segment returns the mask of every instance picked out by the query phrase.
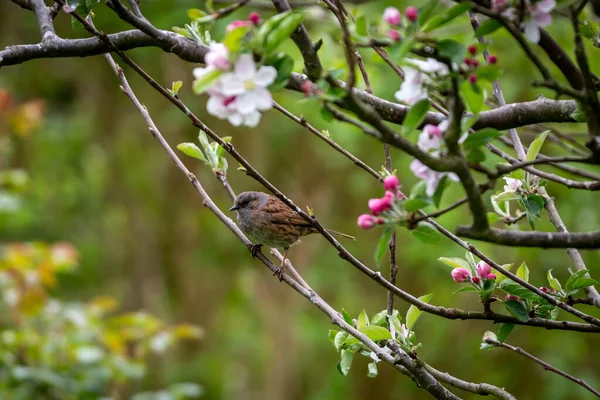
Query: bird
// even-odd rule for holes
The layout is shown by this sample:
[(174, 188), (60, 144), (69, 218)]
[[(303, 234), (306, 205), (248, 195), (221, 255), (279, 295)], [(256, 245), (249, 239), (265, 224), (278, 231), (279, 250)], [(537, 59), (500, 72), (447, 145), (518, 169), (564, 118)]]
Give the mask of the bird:
[[(318, 232), (313, 226), (285, 203), (276, 197), (263, 192), (253, 191), (241, 192), (236, 198), (232, 207), (228, 211), (237, 211), (237, 224), (244, 234), (254, 242), (249, 248), (254, 258), (261, 246), (265, 245), (274, 248), (280, 248), (284, 250), (281, 266), (274, 273), (281, 281), (288, 250), (291, 246), (299, 242), (301, 237)], [(337, 236), (355, 240), (353, 236), (332, 230), (326, 229), (331, 234)]]

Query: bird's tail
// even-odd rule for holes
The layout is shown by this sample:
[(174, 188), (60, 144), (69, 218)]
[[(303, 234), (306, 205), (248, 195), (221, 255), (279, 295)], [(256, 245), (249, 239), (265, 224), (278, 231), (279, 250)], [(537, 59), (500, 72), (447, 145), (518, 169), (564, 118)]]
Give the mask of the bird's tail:
[(335, 236), (337, 236), (347, 238), (349, 239), (356, 240), (355, 237), (339, 232), (330, 229), (326, 229), (329, 233)]

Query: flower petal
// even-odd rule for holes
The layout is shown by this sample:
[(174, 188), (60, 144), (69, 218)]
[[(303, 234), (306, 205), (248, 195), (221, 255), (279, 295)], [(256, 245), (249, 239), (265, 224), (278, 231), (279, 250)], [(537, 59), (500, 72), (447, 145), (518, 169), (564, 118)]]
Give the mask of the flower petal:
[(254, 95), (253, 96), (254, 91), (252, 92), (244, 93), (237, 98), (236, 103), (236, 107), (239, 112), (243, 114), (248, 114), (256, 110), (257, 107)]
[(251, 55), (247, 54), (241, 54), (235, 64), (235, 74), (243, 81), (253, 79), (256, 74), (256, 66), (254, 61)]
[(271, 85), (275, 80), (277, 76), (277, 71), (274, 67), (270, 66), (262, 66), (255, 75), (254, 80), (257, 85), (264, 87)]
[(241, 125), (243, 121), (242, 115), (238, 113), (234, 113), (230, 115), (229, 114), (228, 120), (233, 126), (237, 126), (236, 127)]
[(531, 20), (524, 23), (524, 31), (526, 36), (531, 42), (538, 43), (540, 39), (540, 31), (538, 25), (536, 25), (534, 21)]
[(273, 101), (271, 93), (267, 89), (263, 88), (257, 88), (252, 91), (252, 95), (253, 95), (256, 108), (261, 111), (265, 111), (271, 109), (273, 106)]
[(209, 114), (217, 117), (223, 119), (227, 117), (227, 110), (223, 103), (224, 99), (220, 96), (211, 96), (207, 103), (207, 110)]
[(253, 112), (244, 116), (244, 125), (250, 127), (256, 127), (260, 121), (261, 117), (261, 113), (257, 111), (253, 111)]
[(233, 73), (229, 73), (224, 75), (220, 78), (220, 86), (222, 93), (226, 96), (233, 96), (240, 95), (246, 92), (246, 88), (245, 88), (243, 80)]

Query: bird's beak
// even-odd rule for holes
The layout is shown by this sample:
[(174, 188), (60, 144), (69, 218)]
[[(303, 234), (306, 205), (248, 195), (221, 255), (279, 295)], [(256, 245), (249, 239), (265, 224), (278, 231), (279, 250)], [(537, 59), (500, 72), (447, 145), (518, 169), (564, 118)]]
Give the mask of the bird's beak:
[(234, 211), (239, 209), (241, 208), (237, 205), (233, 205), (229, 210), (230, 211)]

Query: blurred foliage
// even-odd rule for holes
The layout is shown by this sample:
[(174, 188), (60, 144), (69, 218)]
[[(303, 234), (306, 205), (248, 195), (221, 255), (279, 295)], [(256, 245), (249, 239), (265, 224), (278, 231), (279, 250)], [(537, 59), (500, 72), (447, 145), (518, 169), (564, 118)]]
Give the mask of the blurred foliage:
[[(54, 304), (60, 315), (73, 308), (96, 322), (89, 327), (107, 332), (113, 316), (96, 316), (85, 299), (108, 295), (122, 304), (126, 313), (149, 312), (166, 321), (189, 321), (205, 328), (205, 338), (161, 362), (149, 356), (146, 373), (139, 383), (132, 381), (115, 389), (124, 397), (140, 391), (157, 391), (181, 381), (203, 385), (205, 399), (296, 400), (430, 398), (427, 393), (381, 362), (376, 379), (366, 377), (368, 358), (358, 358), (345, 378), (335, 369), (340, 357), (327, 339), (331, 324), (314, 306), (270, 276), (205, 208), (187, 181), (158, 146), (122, 91), (102, 57), (85, 58), (36, 60), (0, 70), (0, 87), (9, 97), (12, 116), (18, 107), (33, 102), (45, 118), (15, 125), (5, 113), (0, 119), (0, 170), (18, 182), (26, 175), (30, 181), (16, 192), (20, 203), (9, 212), (0, 209), (0, 242), (70, 242), (78, 251), (80, 268), (55, 276), (56, 287), (42, 286), (45, 305)], [(273, 110), (265, 114), (257, 129), (236, 128), (205, 114), (205, 98), (191, 95), (192, 65), (154, 48), (131, 50), (130, 55), (165, 86), (181, 79), (180, 97), (221, 136), (231, 136), (233, 144), (254, 166), (300, 206), (309, 205), (326, 226), (358, 237), (347, 248), (371, 266), (379, 232), (358, 231), (355, 217), (366, 210), (366, 200), (382, 189), (377, 182), (295, 123)], [(440, 370), (454, 372), (459, 378), (502, 386), (522, 399), (589, 399), (588, 392), (506, 351), (480, 352), (482, 332), (497, 329), (485, 321), (451, 321), (423, 314), (417, 326), (420, 358)], [(345, 262), (318, 236), (306, 238), (288, 254), (302, 275), (332, 306), (357, 316), (363, 308), (371, 316), (386, 306), (387, 294)], [(462, 257), (465, 252), (446, 239), (432, 246), (415, 240), (404, 230), (398, 235), (399, 286), (416, 296), (434, 292), (432, 304), (479, 310), (474, 294), (458, 294), (447, 267), (436, 261), (439, 256)], [(49, 319), (62, 333), (53, 332), (42, 314), (28, 316), (33, 334), (66, 337), (62, 332), (70, 332), (76, 340), (55, 358), (45, 359), (30, 344), (40, 369), (60, 362), (60, 378), (94, 376), (96, 386), (120, 371), (114, 361), (119, 355), (88, 329), (81, 329), (63, 316)], [(509, 341), (598, 387), (597, 361), (598, 335), (570, 333), (515, 327)], [(301, 95), (281, 91), (275, 100), (317, 127), (328, 131), (332, 139), (378, 170), (384, 162), (381, 144), (348, 125), (324, 119), (313, 101), (302, 101)], [(550, 92), (530, 89), (536, 72), (507, 34), (501, 31), (493, 34), (491, 48), (504, 72), (502, 83), (507, 101), (525, 101)], [(528, 262), (531, 283), (543, 284), (549, 269), (563, 283), (567, 279), (570, 260), (565, 251), (497, 247), (481, 244), (480, 249), (502, 264)], [(196, 141), (198, 132), (185, 117), (125, 67), (132, 86), (171, 145)], [(570, 231), (597, 230), (600, 220), (593, 192), (569, 191), (550, 182), (548, 187)], [(314, 41), (323, 38), (320, 56), (328, 71), (345, 66), (335, 21), (319, 7), (312, 7), (304, 20)], [(35, 16), (9, 2), (0, 2), (0, 46), (40, 41)], [(192, 1), (153, 0), (141, 3), (147, 18), (163, 30), (189, 23), (187, 10), (204, 6)], [(401, 81), (371, 50), (361, 49), (376, 94), (391, 100)], [(222, 210), (232, 206), (212, 171), (201, 163), (185, 159)], [(94, 9), (96, 25), (106, 33), (130, 28), (101, 4)], [(392, 150), (393, 165), (407, 191), (417, 182), (408, 168), (411, 158)], [(77, 363), (75, 348), (90, 346), (103, 349), (107, 366)], [(258, 184), (236, 169), (232, 159), (227, 177), (236, 191), (261, 190)], [(466, 17), (444, 29), (442, 33), (467, 43), (475, 41)], [(373, 1), (359, 7), (374, 25), (387, 5), (406, 6), (409, 2)], [(569, 23), (560, 19), (550, 29), (565, 50), (573, 54)], [(68, 17), (60, 14), (55, 21), (60, 37), (88, 37), (86, 31), (72, 28)], [(449, 229), (468, 219), (468, 210), (463, 207), (439, 219)], [(248, 16), (245, 8), (217, 23), (211, 35), (221, 41), (228, 22)], [(592, 276), (600, 275), (600, 251), (582, 253)], [(289, 39), (278, 48), (294, 57), (296, 73), (302, 70), (301, 57)], [(440, 207), (445, 207), (462, 196), (457, 184), (448, 189)], [(17, 331), (16, 319), (5, 313), (2, 328)], [(553, 143), (546, 143), (543, 153), (556, 156), (562, 150)], [(49, 375), (24, 375), (45, 387)], [(554, 230), (544, 213), (536, 229)], [(157, 330), (135, 341), (142, 350)], [(582, 132), (582, 125), (573, 124), (560, 127), (574, 133)], [(396, 299), (395, 306), (403, 316), (409, 307)], [(536, 135), (523, 130), (524, 142), (530, 143)], [(590, 59), (598, 60), (597, 51), (590, 47)], [(127, 354), (131, 366), (141, 361)], [(499, 160), (490, 155), (486, 162), (492, 165)], [(591, 62), (595, 72), (600, 72), (600, 63)], [(8, 185), (1, 183), (0, 190), (9, 193)], [(6, 382), (17, 384), (16, 378), (8, 376)], [(379, 269), (387, 276), (384, 260)], [(94, 367), (104, 371), (93, 376)]]

